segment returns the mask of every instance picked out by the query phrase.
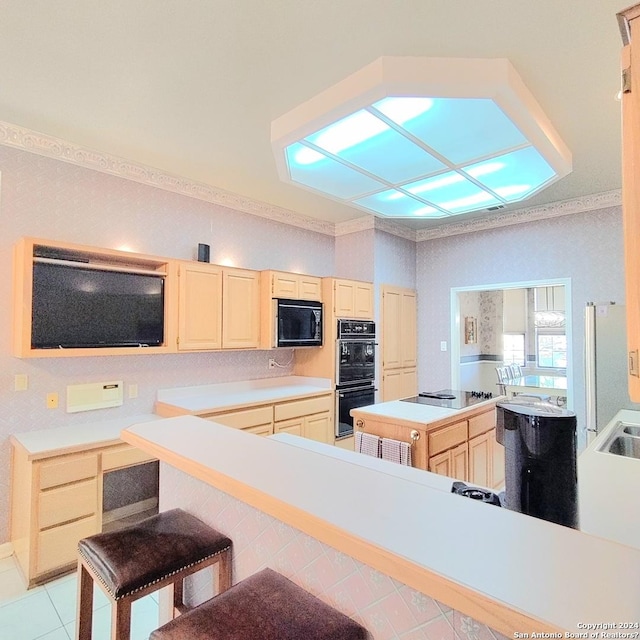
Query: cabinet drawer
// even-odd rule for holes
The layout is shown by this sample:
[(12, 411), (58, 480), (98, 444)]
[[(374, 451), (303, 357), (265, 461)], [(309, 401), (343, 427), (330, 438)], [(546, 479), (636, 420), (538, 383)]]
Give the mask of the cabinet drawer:
[(244, 429), (245, 432), (254, 434), (260, 436), (269, 436), (273, 434), (273, 425), (271, 424), (267, 424), (255, 426)]
[(272, 423), (273, 417), (273, 410), (271, 406), (265, 406), (252, 409), (245, 410), (223, 414), (206, 416), (208, 420), (228, 426), (241, 429)]
[(469, 419), (469, 439), (491, 430), (496, 427), (496, 420), (495, 409), (486, 413), (473, 417)]
[(97, 533), (97, 518), (95, 515), (90, 517), (43, 531), (38, 534), (38, 545), (36, 567), (36, 573), (41, 574), (66, 565), (76, 564), (77, 560), (77, 544), (80, 539)]
[(38, 529), (44, 529), (60, 523), (71, 521), (82, 517), (96, 514), (98, 501), (97, 478), (91, 479), (57, 488), (40, 493), (38, 505)]
[(40, 463), (39, 468), (39, 489), (45, 489), (64, 484), (89, 478), (96, 476), (98, 471), (98, 456), (96, 453), (73, 456), (67, 456), (56, 458)]
[(294, 418), (323, 412), (330, 411), (332, 407), (332, 396), (320, 396), (317, 397), (280, 404), (275, 405), (274, 417), (275, 421), (288, 420)]
[(137, 448), (130, 445), (125, 445), (106, 451), (102, 455), (102, 470), (107, 471), (123, 467), (135, 465), (155, 459), (147, 453)]
[(468, 437), (467, 433), (467, 421), (465, 420), (443, 428), (428, 434), (428, 451), (430, 457), (458, 445), (466, 442)]

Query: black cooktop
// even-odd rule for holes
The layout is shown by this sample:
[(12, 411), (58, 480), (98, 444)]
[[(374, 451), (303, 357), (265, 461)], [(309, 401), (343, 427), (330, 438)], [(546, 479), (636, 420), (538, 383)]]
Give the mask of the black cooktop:
[(421, 392), (418, 396), (402, 399), (402, 401), (453, 409), (462, 409), (487, 400), (492, 398), (493, 394), (489, 392), (473, 391), (463, 391), (447, 389), (437, 391)]

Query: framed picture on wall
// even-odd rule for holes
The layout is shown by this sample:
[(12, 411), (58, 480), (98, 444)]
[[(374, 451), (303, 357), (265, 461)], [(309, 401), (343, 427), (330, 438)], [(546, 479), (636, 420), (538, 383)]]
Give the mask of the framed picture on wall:
[(470, 316), (465, 317), (464, 333), (464, 340), (465, 344), (475, 344), (477, 341), (477, 318)]

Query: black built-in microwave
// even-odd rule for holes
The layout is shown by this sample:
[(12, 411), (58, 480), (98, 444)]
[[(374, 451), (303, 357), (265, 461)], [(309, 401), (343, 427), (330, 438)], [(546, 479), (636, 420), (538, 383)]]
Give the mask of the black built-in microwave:
[(306, 300), (284, 299), (273, 299), (274, 323), (275, 331), (274, 340), (271, 346), (278, 347), (310, 347), (323, 346), (323, 305), (319, 302)]

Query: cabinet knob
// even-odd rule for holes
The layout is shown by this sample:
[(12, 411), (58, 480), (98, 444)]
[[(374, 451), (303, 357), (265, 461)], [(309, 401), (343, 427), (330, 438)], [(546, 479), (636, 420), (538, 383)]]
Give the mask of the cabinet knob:
[(364, 426), (364, 420), (360, 419), (357, 419), (356, 422), (356, 427), (359, 427), (357, 428), (362, 429)]
[(629, 358), (629, 374), (636, 377), (640, 377), (638, 350), (634, 350), (629, 352), (628, 356)]

